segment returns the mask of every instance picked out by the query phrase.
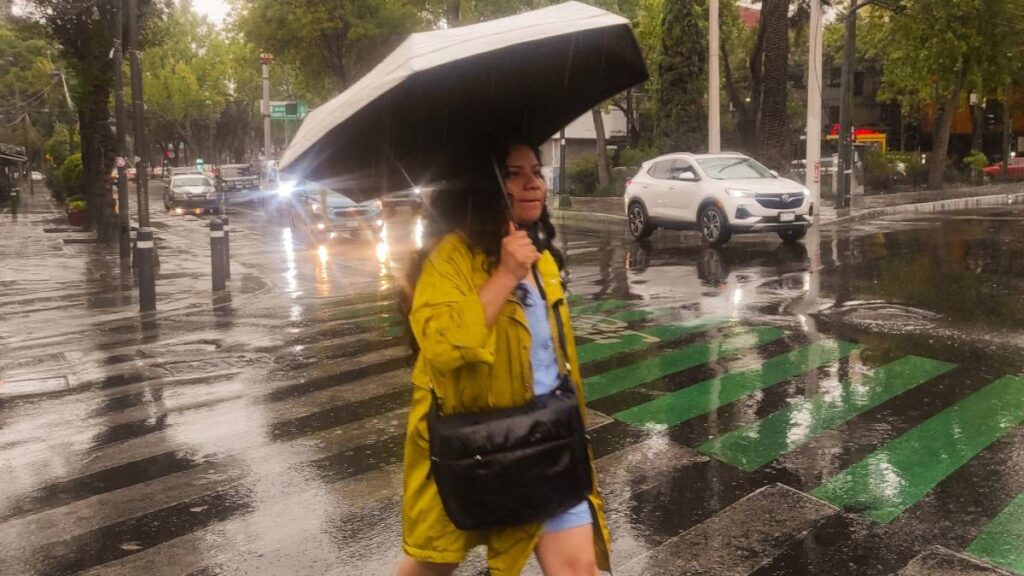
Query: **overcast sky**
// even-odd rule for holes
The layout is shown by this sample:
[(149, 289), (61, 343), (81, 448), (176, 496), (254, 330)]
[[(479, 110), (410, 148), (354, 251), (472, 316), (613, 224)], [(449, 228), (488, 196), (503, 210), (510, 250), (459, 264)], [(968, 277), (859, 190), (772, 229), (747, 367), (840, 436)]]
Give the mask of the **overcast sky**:
[(227, 14), (230, 8), (226, 0), (193, 0), (193, 4), (196, 11), (208, 17), (209, 20), (219, 27), (224, 23)]

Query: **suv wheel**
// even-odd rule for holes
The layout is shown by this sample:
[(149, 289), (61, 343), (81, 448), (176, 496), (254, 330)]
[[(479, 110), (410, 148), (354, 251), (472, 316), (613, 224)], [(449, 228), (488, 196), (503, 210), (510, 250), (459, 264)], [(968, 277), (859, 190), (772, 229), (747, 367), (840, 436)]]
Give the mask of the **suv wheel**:
[(640, 240), (648, 238), (651, 236), (655, 228), (651, 224), (646, 210), (642, 204), (638, 202), (634, 202), (629, 206), (628, 215), (628, 225), (631, 236), (635, 239)]
[(784, 243), (794, 243), (804, 238), (807, 232), (807, 228), (800, 228), (802, 229), (797, 229), (778, 232), (778, 235)]
[(716, 206), (712, 205), (707, 207), (701, 212), (699, 220), (700, 224), (700, 232), (705, 241), (713, 245), (725, 245), (731, 238), (732, 232), (724, 212)]

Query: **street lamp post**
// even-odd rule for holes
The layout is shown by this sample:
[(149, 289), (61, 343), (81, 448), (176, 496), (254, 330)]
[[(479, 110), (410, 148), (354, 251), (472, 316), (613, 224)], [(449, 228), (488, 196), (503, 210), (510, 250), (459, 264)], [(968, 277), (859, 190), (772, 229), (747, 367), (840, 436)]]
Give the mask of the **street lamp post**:
[(138, 214), (139, 228), (136, 245), (138, 264), (138, 274), (140, 310), (144, 312), (154, 311), (156, 307), (154, 257), (155, 248), (152, 228), (150, 226), (148, 198), (148, 180), (147, 143), (145, 131), (142, 85), (142, 72), (138, 48), (139, 30), (137, 0), (125, 0), (128, 5), (129, 33), (129, 50), (131, 70), (132, 103), (134, 120), (135, 154), (139, 159), (136, 165), (136, 183), (138, 194)]
[(123, 57), (123, 1), (117, 2), (114, 24), (114, 49), (113, 53), (115, 82), (115, 106), (116, 140), (118, 153), (117, 164), (117, 184), (119, 235), (119, 255), (122, 263), (130, 262), (131, 254), (129, 231), (130, 227), (130, 217), (129, 198), (127, 188), (127, 170), (126, 166), (127, 150), (126, 134), (128, 130), (124, 98)]
[(261, 110), (263, 115), (264, 139), (264, 156), (265, 162), (269, 162), (271, 155), (271, 121), (270, 98), (270, 66), (273, 62), (273, 55), (269, 53), (263, 53), (259, 56), (262, 67), (262, 80), (263, 96), (261, 104)]
[(839, 147), (837, 171), (838, 177), (838, 184), (836, 194), (836, 208), (848, 208), (851, 204), (851, 194), (850, 185), (852, 173), (851, 111), (852, 101), (849, 93), (851, 88), (855, 54), (856, 36), (856, 19), (858, 7), (858, 0), (851, 0), (849, 10), (845, 22), (844, 52), (841, 70), (839, 135)]

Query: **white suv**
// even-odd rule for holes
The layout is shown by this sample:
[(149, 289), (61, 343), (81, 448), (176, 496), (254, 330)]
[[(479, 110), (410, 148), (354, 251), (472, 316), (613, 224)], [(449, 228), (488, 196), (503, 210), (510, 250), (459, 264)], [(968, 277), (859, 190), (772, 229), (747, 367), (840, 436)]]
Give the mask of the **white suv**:
[(670, 229), (698, 229), (707, 242), (718, 245), (726, 244), (734, 233), (776, 232), (784, 242), (794, 242), (802, 239), (811, 223), (814, 208), (808, 190), (799, 183), (779, 176), (751, 158), (738, 153), (700, 154), (677, 153), (660, 156), (644, 163), (639, 171), (627, 184), (624, 201), (631, 235), (637, 239), (648, 238), (658, 226)]

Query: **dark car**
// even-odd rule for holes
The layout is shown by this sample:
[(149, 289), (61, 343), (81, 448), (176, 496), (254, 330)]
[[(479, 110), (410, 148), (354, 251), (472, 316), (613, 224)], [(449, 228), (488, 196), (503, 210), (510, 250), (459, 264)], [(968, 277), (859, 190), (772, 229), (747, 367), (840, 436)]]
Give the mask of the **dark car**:
[(220, 212), (221, 196), (210, 179), (200, 174), (185, 174), (173, 176), (164, 194), (164, 204), (167, 209), (180, 211), (191, 210)]
[(225, 202), (240, 202), (258, 199), (260, 191), (260, 179), (256, 170), (250, 164), (231, 164), (221, 166), (217, 172), (216, 183), (218, 189), (225, 197)]
[(402, 207), (407, 207), (419, 212), (423, 205), (421, 189), (417, 187), (385, 195), (381, 198), (382, 204), (384, 209), (390, 211)]
[(304, 182), (291, 193), (291, 203), (290, 224), (293, 229), (304, 231), (307, 237), (317, 242), (327, 242), (343, 237), (350, 237), (360, 234), (377, 236), (383, 223), (381, 219), (382, 205), (380, 200), (358, 203), (339, 192), (314, 183)]

